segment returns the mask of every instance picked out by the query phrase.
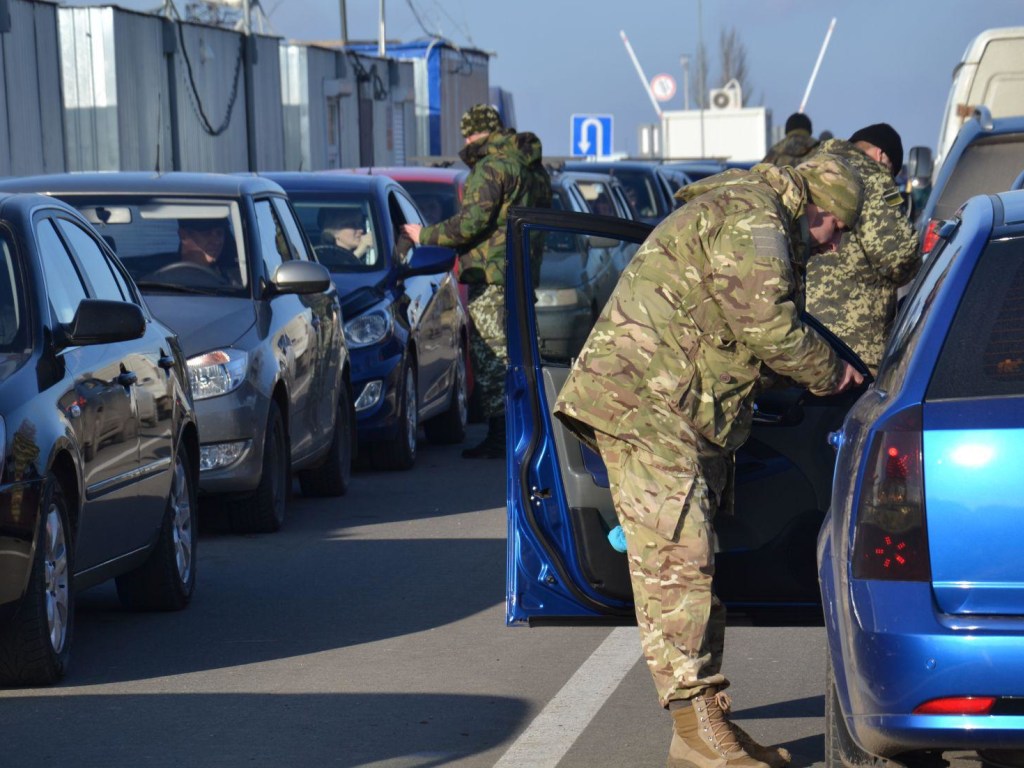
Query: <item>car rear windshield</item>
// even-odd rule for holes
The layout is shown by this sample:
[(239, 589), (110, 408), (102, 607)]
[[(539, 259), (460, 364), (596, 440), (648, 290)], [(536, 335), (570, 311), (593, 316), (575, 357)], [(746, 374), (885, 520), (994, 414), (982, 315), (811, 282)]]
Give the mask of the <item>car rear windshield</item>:
[(980, 139), (969, 146), (954, 167), (936, 205), (933, 219), (950, 219), (964, 202), (971, 197), (980, 194), (990, 194), (1008, 190), (1013, 182), (1024, 167), (1024, 134), (1017, 133)]
[(615, 169), (613, 173), (625, 187), (627, 197), (634, 209), (641, 217), (658, 217), (666, 215), (669, 211), (664, 210), (660, 204), (660, 198), (655, 187), (655, 180), (652, 175), (642, 171), (621, 170)]
[(240, 296), (249, 295), (250, 270), (246, 261), (240, 214), (236, 201), (220, 199), (210, 200), (157, 198), (74, 197), (68, 199), (92, 224), (117, 255), (144, 293), (191, 293)]
[(458, 196), (456, 183), (448, 184), (425, 182), (404, 181), (400, 183), (413, 198), (427, 225), (433, 225), (454, 215), (460, 209), (460, 201)]
[(972, 275), (948, 334), (928, 391), (928, 399), (942, 399), (995, 396), (1012, 396), (1024, 394), (1024, 236), (989, 242)]

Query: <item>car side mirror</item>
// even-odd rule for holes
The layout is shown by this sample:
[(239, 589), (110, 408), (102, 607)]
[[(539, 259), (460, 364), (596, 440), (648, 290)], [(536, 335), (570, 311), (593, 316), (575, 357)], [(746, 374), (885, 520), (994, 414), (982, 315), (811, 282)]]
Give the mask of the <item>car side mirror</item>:
[(64, 326), (64, 346), (78, 345), (83, 346), (128, 341), (144, 336), (146, 321), (142, 309), (133, 303), (95, 299), (82, 299), (70, 323)]
[(280, 294), (308, 294), (321, 293), (329, 289), (331, 285), (331, 279), (328, 271), (323, 265), (307, 261), (296, 260), (282, 263), (275, 272), (271, 280), (271, 285), (274, 292)]
[(455, 251), (447, 247), (424, 245), (419, 245), (412, 249), (407, 261), (399, 266), (399, 277), (406, 277), (418, 275), (440, 274), (452, 270), (455, 262)]
[(934, 162), (932, 152), (930, 148), (925, 146), (914, 146), (909, 151), (907, 165), (907, 175), (909, 179), (930, 179), (934, 169)]

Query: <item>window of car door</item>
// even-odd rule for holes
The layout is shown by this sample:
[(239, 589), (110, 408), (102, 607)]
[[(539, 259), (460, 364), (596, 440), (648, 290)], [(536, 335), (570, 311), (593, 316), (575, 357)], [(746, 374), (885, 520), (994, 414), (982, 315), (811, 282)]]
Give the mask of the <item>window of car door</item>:
[(91, 293), (94, 298), (115, 301), (128, 301), (134, 303), (135, 299), (124, 278), (117, 269), (107, 258), (96, 241), (79, 225), (65, 218), (55, 218), (56, 225), (66, 239), (68, 244), (82, 266), (85, 279), (91, 287)]
[(28, 305), (25, 299), (25, 284), (22, 260), (17, 258), (14, 242), (11, 233), (5, 229), (0, 229), (0, 353), (21, 353), (30, 347), (32, 325), (28, 316)]
[(51, 219), (45, 218), (36, 222), (37, 241), (52, 314), (57, 323), (66, 324), (72, 322), (80, 302), (88, 296), (85, 282), (80, 273), (78, 264), (74, 261), (57, 232)]
[(423, 220), (418, 210), (412, 202), (402, 194), (393, 190), (389, 195), (389, 213), (394, 231), (395, 243), (395, 258), (405, 262), (407, 258), (411, 244), (402, 231), (402, 224), (409, 223), (423, 225)]
[(269, 199), (262, 199), (254, 202), (257, 225), (260, 239), (260, 250), (266, 281), (272, 279), (278, 267), (285, 261), (292, 260), (292, 256), (284, 230), (275, 212)]
[(273, 198), (272, 202), (276, 213), (283, 226), (284, 232), (291, 249), (292, 259), (310, 261), (307, 244), (295, 220), (295, 216), (285, 200), (280, 198)]

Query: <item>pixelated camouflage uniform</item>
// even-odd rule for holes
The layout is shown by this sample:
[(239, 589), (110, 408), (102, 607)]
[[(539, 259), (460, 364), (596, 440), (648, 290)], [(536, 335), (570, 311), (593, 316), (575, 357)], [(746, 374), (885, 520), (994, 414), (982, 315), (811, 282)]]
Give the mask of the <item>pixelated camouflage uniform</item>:
[(471, 170), (465, 182), (461, 211), (448, 219), (421, 230), (420, 243), (456, 248), (460, 255), (460, 281), (469, 285), (469, 311), (472, 321), (470, 350), (475, 386), (479, 388), (481, 408), (486, 418), (504, 414), (504, 380), (507, 363), (507, 349), (504, 323), (505, 305), (504, 296), (506, 226), (509, 209), (514, 206), (549, 207), (551, 200), (550, 179), (542, 164), (541, 142), (534, 134), (503, 130), (496, 130), (464, 147), (459, 155)]
[(913, 279), (920, 267), (921, 261), (913, 229), (902, 207), (902, 197), (889, 171), (849, 141), (832, 139), (821, 144), (815, 158), (823, 153), (841, 157), (856, 172), (864, 188), (864, 201), (860, 218), (855, 228), (844, 234), (837, 251), (815, 253), (809, 256), (806, 271), (806, 309), (857, 353), (873, 373), (877, 371), (895, 316), (898, 289)]
[(771, 147), (762, 162), (769, 163), (779, 166), (794, 166), (809, 158), (810, 154), (819, 146), (819, 142), (808, 131), (801, 129), (796, 129), (787, 133), (781, 140)]
[(728, 171), (680, 190), (689, 202), (664, 220), (637, 251), (598, 319), (557, 400), (554, 414), (584, 441), (597, 448), (606, 464), (616, 513), (626, 535), (629, 566), (644, 653), (663, 707), (673, 700), (690, 698), (709, 686), (729, 684), (720, 671), (724, 641), (724, 609), (712, 592), (714, 565), (714, 515), (731, 512), (733, 452), (749, 435), (754, 397), (767, 366), (821, 394), (835, 390), (843, 368), (828, 344), (798, 320), (798, 285), (791, 263), (794, 240), (809, 195), (804, 180), (794, 169), (760, 165), (749, 171)]

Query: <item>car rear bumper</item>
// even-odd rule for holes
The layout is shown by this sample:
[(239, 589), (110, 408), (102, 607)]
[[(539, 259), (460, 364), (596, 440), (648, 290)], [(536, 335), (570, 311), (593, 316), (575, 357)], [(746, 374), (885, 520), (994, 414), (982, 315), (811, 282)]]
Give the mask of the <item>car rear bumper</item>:
[[(929, 583), (853, 581), (848, 592), (852, 610), (845, 613), (847, 620), (839, 622), (839, 631), (845, 633), (843, 668), (848, 691), (843, 710), (852, 713), (846, 722), (855, 740), (867, 751), (885, 757), (904, 751), (922, 749), (1024, 748), (1024, 699), (1015, 698), (1024, 694), (1024, 617), (951, 616), (937, 612)], [(922, 704), (939, 698), (992, 695), (998, 699), (992, 715), (937, 715), (912, 713)], [(836, 637), (830, 637), (830, 644), (834, 649)]]

